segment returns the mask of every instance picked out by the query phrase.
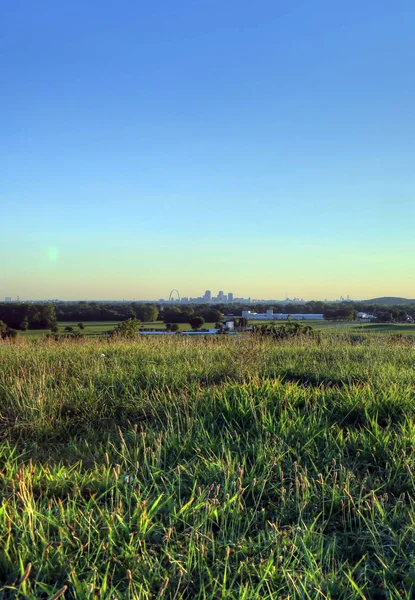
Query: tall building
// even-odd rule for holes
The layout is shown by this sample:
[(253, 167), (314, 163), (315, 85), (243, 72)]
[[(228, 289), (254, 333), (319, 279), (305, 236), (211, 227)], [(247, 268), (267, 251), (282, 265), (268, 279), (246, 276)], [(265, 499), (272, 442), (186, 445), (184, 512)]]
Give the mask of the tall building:
[(207, 301), (211, 301), (211, 292), (210, 290), (206, 290), (204, 295), (204, 299)]
[(12, 302), (12, 297), (5, 297), (5, 302), (9, 303)]
[(234, 298), (234, 297), (233, 293), (228, 293), (228, 302), (231, 303), (233, 302)]

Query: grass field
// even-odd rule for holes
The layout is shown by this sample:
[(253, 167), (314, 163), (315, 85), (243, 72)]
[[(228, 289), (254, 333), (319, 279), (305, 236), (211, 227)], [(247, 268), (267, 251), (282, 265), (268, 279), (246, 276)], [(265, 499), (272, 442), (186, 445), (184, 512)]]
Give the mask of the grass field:
[[(80, 330), (77, 326), (77, 322), (58, 322), (58, 332), (63, 334), (66, 326), (73, 327), (74, 331), (82, 333), (86, 336), (94, 336), (102, 334), (103, 335), (110, 330), (117, 326), (118, 322), (93, 321), (89, 322), (84, 322), (85, 330)], [(24, 337), (22, 338), (37, 339), (46, 336), (49, 330), (28, 330), (24, 332), (19, 332), (19, 336)]]
[(386, 335), (369, 337), (357, 344), (326, 335), (318, 342), (274, 342), (249, 338), (181, 339), (141, 339), (134, 343), (91, 340), (53, 343), (0, 342), (0, 598), (46, 599), (59, 592), (71, 599), (159, 598), (248, 599), (302, 598), (375, 599), (413, 598), (415, 593), (415, 426), (415, 347), (410, 336), (400, 340)]
[[(66, 326), (73, 327), (74, 331), (81, 333), (87, 337), (93, 337), (101, 335), (105, 335), (107, 331), (114, 329), (118, 324), (118, 322), (95, 321), (97, 322), (84, 322), (85, 327), (84, 330), (79, 330), (76, 322), (58, 322), (58, 332), (63, 334)], [(49, 332), (49, 330), (28, 330), (24, 332), (19, 332), (19, 336), (30, 339), (38, 339), (46, 336)], [(142, 322), (141, 326), (148, 330), (165, 330), (166, 326), (164, 322), (160, 321), (155, 322)], [(179, 331), (190, 330), (191, 328), (189, 324), (179, 324)], [(213, 323), (207, 323), (203, 326), (206, 328), (213, 328), (215, 324)]]
[[(310, 325), (317, 330), (340, 333), (379, 333), (413, 335), (415, 334), (415, 324), (393, 323), (389, 323), (385, 324), (381, 323), (375, 323), (331, 321), (299, 321), (301, 324)], [(288, 321), (267, 321), (250, 321), (249, 325), (251, 326), (257, 324), (269, 324), (273, 323), (277, 325), (282, 325)]]
[[(378, 324), (349, 322), (351, 323), (337, 322), (313, 321), (307, 322), (301, 321), (319, 330), (324, 331), (348, 334), (349, 333), (379, 333), (411, 335), (415, 335), (415, 324)], [(112, 322), (84, 322), (85, 329), (81, 331), (77, 328), (77, 323), (71, 322), (58, 322), (59, 333), (64, 333), (65, 326), (71, 326), (76, 331), (80, 331), (85, 337), (95, 337), (100, 335), (104, 336), (106, 332), (117, 326), (118, 322)], [(30, 339), (39, 339), (46, 336), (49, 331), (41, 330), (29, 330), (25, 332), (19, 332), (19, 336)], [(146, 330), (165, 330), (166, 326), (161, 320), (156, 322), (143, 322), (142, 325)], [(256, 322), (252, 321), (249, 325), (275, 323), (280, 326), (285, 321), (262, 321)], [(179, 331), (190, 330), (189, 324), (179, 324)], [(204, 328), (214, 328), (215, 323), (205, 323)]]

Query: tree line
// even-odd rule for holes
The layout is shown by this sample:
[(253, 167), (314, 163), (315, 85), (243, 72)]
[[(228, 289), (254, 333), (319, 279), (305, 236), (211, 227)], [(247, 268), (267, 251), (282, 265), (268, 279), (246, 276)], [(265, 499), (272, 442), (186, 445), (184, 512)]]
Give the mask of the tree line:
[(124, 321), (128, 319), (136, 319), (142, 323), (160, 321), (169, 324), (189, 323), (191, 318), (202, 317), (206, 323), (221, 323), (226, 319), (226, 315), (232, 315), (228, 318), (240, 318), (244, 309), (260, 313), (272, 309), (274, 313), (323, 314), (326, 319), (355, 320), (359, 311), (371, 314), (380, 322), (405, 322), (409, 316), (415, 319), (415, 303), (393, 305), (368, 302), (349, 301), (340, 303), (326, 303), (322, 301), (312, 301), (300, 304), (294, 303), (281, 304), (277, 303), (238, 304), (228, 305), (223, 304), (207, 305), (178, 305), (130, 302), (94, 302), (80, 301), (78, 302), (61, 302), (57, 304), (41, 303), (0, 303), (0, 320), (3, 324), (3, 335), (6, 327), (14, 330), (41, 329), (57, 330), (57, 321), (66, 321), (75, 323), (93, 321)]
[(3, 324), (3, 331), (4, 326), (10, 330), (19, 330), (24, 331), (28, 329), (51, 329), (52, 331), (57, 329), (57, 319), (55, 309), (52, 304), (38, 303), (0, 303), (0, 320)]
[(129, 319), (136, 319), (143, 323), (147, 322), (162, 321), (166, 323), (189, 323), (189, 317), (196, 316), (203, 317), (206, 322), (214, 322), (222, 320), (223, 316), (222, 312), (214, 307), (203, 305), (188, 305), (182, 306), (147, 303), (128, 302), (124, 303), (104, 303), (80, 301), (82, 302), (60, 303), (56, 305), (56, 315), (58, 321), (76, 322), (99, 321), (123, 321)]

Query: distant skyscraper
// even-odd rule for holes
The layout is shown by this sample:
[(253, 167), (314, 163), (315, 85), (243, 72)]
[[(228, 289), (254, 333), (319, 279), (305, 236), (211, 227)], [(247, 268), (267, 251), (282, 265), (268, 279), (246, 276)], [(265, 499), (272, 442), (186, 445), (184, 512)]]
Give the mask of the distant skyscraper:
[(234, 297), (233, 293), (228, 293), (228, 302), (232, 303), (234, 299)]
[(8, 303), (12, 302), (12, 297), (5, 297), (5, 302), (9, 302)]
[(204, 295), (204, 299), (207, 301), (210, 301), (211, 299), (211, 292), (210, 290), (206, 290)]

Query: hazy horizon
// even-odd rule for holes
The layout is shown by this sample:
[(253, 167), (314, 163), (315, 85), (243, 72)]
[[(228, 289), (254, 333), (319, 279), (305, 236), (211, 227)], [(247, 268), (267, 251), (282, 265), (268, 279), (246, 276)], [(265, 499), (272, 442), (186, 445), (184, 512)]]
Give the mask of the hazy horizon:
[(415, 213), (415, 119), (414, 41), (415, 4), (407, 0), (392, 5), (384, 0), (335, 6), (327, 0), (286, 4), (275, 0), (196, 3), (190, 0), (154, 4), (105, 1), (58, 3), (47, 0), (39, 5), (25, 0), (17, 4), (7, 0), (2, 10), (0, 124), (3, 142), (0, 147), (0, 206), (3, 226), (0, 238), (0, 301), (5, 297), (81, 299), (166, 298), (173, 287), (187, 297), (221, 289), (238, 297), (332, 299), (340, 297), (371, 298), (387, 295), (415, 298), (412, 276), (415, 245), (412, 223)]
[[(150, 302), (152, 301), (157, 302), (161, 299), (167, 302), (172, 288), (163, 295), (157, 295), (153, 297), (131, 296), (105, 296), (89, 297), (83, 296), (61, 297), (60, 298), (52, 296), (38, 297), (31, 296), (25, 297), (18, 296), (20, 302), (35, 301), (53, 301), (57, 300), (65, 302), (66, 301), (85, 301), (89, 302), (98, 301), (112, 301), (117, 302), (121, 301), (132, 302)], [(266, 301), (270, 300), (277, 301), (284, 301), (287, 299), (294, 301), (296, 299), (307, 302), (316, 301), (326, 301), (331, 302), (340, 300), (341, 296), (337, 297), (304, 297), (300, 295), (284, 296), (274, 296), (260, 297), (254, 294), (241, 295), (239, 294), (234, 294), (235, 298), (251, 299), (257, 301)], [(350, 297), (350, 301), (366, 301), (378, 298), (400, 298), (414, 300), (410, 297), (401, 296), (394, 294), (378, 294), (380, 295), (369, 297)], [(193, 294), (184, 292), (182, 295), (179, 289), (180, 297), (195, 300), (204, 294)], [(12, 296), (11, 302), (17, 302), (17, 296)], [(5, 301), (5, 297), (0, 297), (0, 303)], [(342, 295), (345, 301), (348, 299), (346, 295)], [(222, 302), (218, 301), (213, 303), (219, 304)], [(216, 295), (217, 291), (211, 294)], [(174, 293), (174, 298), (176, 301), (176, 296)], [(224, 290), (225, 294), (228, 292)]]

